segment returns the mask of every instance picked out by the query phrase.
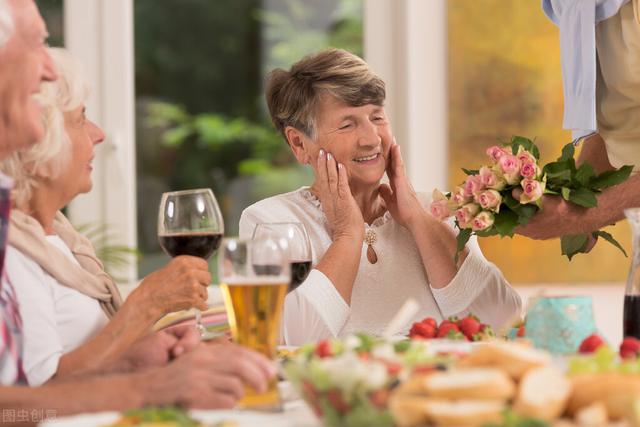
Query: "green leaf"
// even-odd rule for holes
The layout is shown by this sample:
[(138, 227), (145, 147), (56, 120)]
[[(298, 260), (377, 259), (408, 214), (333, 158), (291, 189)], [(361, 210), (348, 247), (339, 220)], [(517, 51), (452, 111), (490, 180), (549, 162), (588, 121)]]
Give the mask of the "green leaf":
[(566, 255), (570, 261), (577, 253), (582, 253), (586, 247), (588, 240), (588, 234), (580, 234), (578, 235), (567, 235), (561, 237), (561, 247), (562, 255)]
[(526, 150), (532, 154), (538, 161), (540, 157), (540, 153), (538, 148), (533, 141), (525, 137), (519, 136), (513, 136), (511, 140), (512, 152), (514, 155), (517, 154), (518, 148), (521, 146)]
[(569, 201), (571, 190), (571, 189), (566, 187), (562, 187), (561, 192), (563, 199)]
[(548, 182), (552, 182), (557, 185), (561, 186), (566, 184), (570, 184), (572, 176), (572, 173), (575, 169), (574, 159), (569, 159), (569, 160), (554, 162), (548, 164), (543, 167), (542, 175), (547, 175)]
[(462, 171), (467, 175), (475, 175), (479, 174), (479, 170), (468, 169), (462, 168)]
[(587, 163), (583, 163), (577, 170), (575, 176), (575, 180), (582, 186), (587, 186), (591, 180), (595, 175), (595, 171), (591, 165)]
[[(588, 208), (595, 207), (597, 206), (597, 200), (596, 196), (594, 192), (586, 188), (578, 188), (570, 191), (568, 200), (574, 204)], [(564, 190), (563, 195), (564, 197)]]
[(520, 205), (517, 210), (518, 218), (518, 225), (526, 225), (531, 219), (539, 209), (536, 205), (526, 204), (528, 205)]
[(454, 262), (457, 266), (459, 259), (459, 255), (464, 249), (466, 244), (469, 240), (472, 234), (472, 229), (461, 229), (456, 238), (457, 245), (456, 252), (454, 259)]
[(182, 145), (193, 133), (193, 128), (188, 124), (186, 125), (181, 125), (166, 131), (162, 134), (162, 141), (164, 145), (171, 147), (178, 147)]
[(502, 237), (507, 236), (512, 237), (514, 233), (514, 230), (518, 224), (518, 215), (509, 209), (503, 209), (500, 213), (495, 215), (495, 219), (494, 226)]
[(625, 181), (630, 175), (634, 167), (626, 165), (616, 170), (608, 171), (601, 174), (591, 180), (590, 187), (601, 190), (609, 187), (617, 185)]
[(484, 231), (480, 231), (476, 232), (476, 235), (479, 237), (489, 237), (494, 236), (499, 234), (498, 230), (494, 227), (490, 227), (489, 229)]
[(574, 158), (575, 150), (573, 143), (568, 143), (570, 144), (565, 145), (562, 150), (562, 154), (558, 161), (566, 161)]
[(620, 244), (610, 233), (600, 230), (592, 233), (593, 237), (602, 237), (602, 238), (616, 247), (623, 253), (625, 257), (629, 257), (628, 256), (625, 250)]
[(503, 196), (503, 203), (512, 210), (516, 210), (519, 206), (521, 206), (520, 202), (511, 196), (511, 194), (507, 194)]

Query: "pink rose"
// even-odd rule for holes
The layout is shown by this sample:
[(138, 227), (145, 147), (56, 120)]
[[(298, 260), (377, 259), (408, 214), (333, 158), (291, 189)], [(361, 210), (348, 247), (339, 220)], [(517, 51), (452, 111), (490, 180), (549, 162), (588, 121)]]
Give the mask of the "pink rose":
[(492, 160), (497, 162), (502, 156), (506, 155), (511, 154), (509, 151), (501, 147), (497, 146), (492, 146), (492, 147), (487, 148), (486, 153)]
[(524, 179), (521, 184), (523, 191), (521, 195), (519, 200), (521, 204), (525, 204), (537, 201), (541, 198), (544, 192), (545, 187), (545, 183), (541, 182), (531, 179)]
[(532, 163), (537, 164), (537, 161), (535, 157), (530, 152), (526, 150), (521, 146), (520, 145), (518, 152), (516, 156), (519, 161), (523, 164), (528, 163)]
[(513, 174), (520, 171), (520, 162), (517, 157), (509, 154), (504, 154), (498, 161), (499, 170), (505, 175), (509, 174)]
[(506, 181), (502, 177), (500, 173), (489, 168), (489, 167), (484, 166), (480, 169), (479, 174), (481, 182), (486, 188), (493, 189), (500, 191), (506, 186)]
[(476, 201), (483, 209), (487, 209), (495, 212), (499, 212), (500, 205), (502, 201), (502, 198), (499, 192), (495, 190), (486, 190), (476, 196)]
[(464, 186), (464, 193), (465, 197), (471, 198), (477, 193), (485, 189), (484, 185), (482, 183), (479, 175), (469, 175), (466, 180)]
[(455, 216), (459, 226), (463, 229), (472, 227), (472, 222), (476, 214), (480, 211), (480, 207), (476, 204), (472, 203), (468, 203), (456, 211)]
[(441, 221), (446, 219), (451, 216), (451, 211), (450, 213), (449, 207), (448, 200), (441, 200), (437, 201), (433, 201), (430, 206), (430, 213), (437, 219)]
[(523, 178), (530, 179), (535, 179), (539, 173), (538, 166), (534, 163), (529, 162), (527, 163), (523, 163), (520, 172)]
[(452, 204), (456, 207), (456, 208), (464, 205), (472, 200), (472, 198), (465, 195), (465, 191), (464, 188), (460, 187), (455, 187), (454, 191), (452, 192), (451, 199)]
[(472, 231), (483, 231), (489, 229), (494, 223), (495, 219), (493, 214), (487, 211), (483, 211), (476, 215), (472, 222)]

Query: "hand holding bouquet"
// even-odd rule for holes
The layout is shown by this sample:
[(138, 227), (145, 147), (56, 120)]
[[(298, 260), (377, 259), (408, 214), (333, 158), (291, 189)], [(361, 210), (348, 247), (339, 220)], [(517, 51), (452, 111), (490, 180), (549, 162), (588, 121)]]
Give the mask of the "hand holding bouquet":
[[(585, 208), (597, 207), (597, 195), (606, 188), (619, 184), (628, 178), (632, 170), (632, 166), (624, 166), (618, 169), (596, 174), (592, 166), (586, 163), (576, 167), (574, 156), (574, 147), (571, 143), (563, 147), (561, 158), (541, 168), (538, 163), (540, 155), (537, 146), (527, 138), (514, 136), (509, 143), (499, 146), (492, 146), (486, 150), (491, 164), (483, 166), (478, 170), (462, 170), (468, 175), (465, 182), (446, 195), (435, 189), (430, 209), (432, 214), (441, 221), (455, 215), (455, 223), (458, 230), (456, 259), (473, 233), (481, 237), (497, 235), (512, 237), (517, 226), (526, 225), (539, 209), (543, 209), (542, 198), (543, 194), (557, 195), (569, 202)], [(589, 234), (561, 237), (562, 254), (571, 259), (576, 253), (586, 252)], [(602, 237), (620, 249), (626, 255), (625, 251), (609, 233), (602, 231), (591, 232), (593, 237)]]

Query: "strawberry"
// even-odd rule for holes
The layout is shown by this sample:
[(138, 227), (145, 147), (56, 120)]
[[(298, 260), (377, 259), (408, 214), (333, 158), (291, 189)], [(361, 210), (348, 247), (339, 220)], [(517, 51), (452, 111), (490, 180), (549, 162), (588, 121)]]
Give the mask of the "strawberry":
[(592, 353), (600, 347), (606, 344), (604, 341), (598, 334), (592, 334), (583, 340), (579, 348), (579, 353)]
[(342, 392), (338, 389), (331, 389), (326, 392), (326, 397), (331, 405), (338, 413), (342, 414), (347, 413), (351, 409), (349, 404), (343, 399)]
[(414, 374), (422, 374), (431, 372), (435, 370), (436, 370), (436, 366), (433, 364), (420, 364), (422, 365), (417, 365), (413, 367), (412, 372)]
[(636, 358), (640, 352), (640, 341), (634, 337), (625, 337), (621, 344), (619, 351), (621, 358), (627, 359), (630, 358)]
[(448, 321), (443, 321), (438, 331), (437, 336), (438, 338), (442, 338), (447, 337), (452, 330), (454, 334), (455, 333), (458, 332), (459, 334), (460, 330), (459, 327), (454, 323), (450, 322), (446, 323), (444, 323)]
[(425, 319), (421, 320), (421, 322), (420, 323), (429, 325), (433, 327), (433, 329), (437, 329), (437, 322), (434, 318), (430, 317), (426, 317)]
[(516, 335), (518, 337), (524, 337), (525, 335), (525, 327), (526, 326), (522, 325), (518, 328)]
[(389, 398), (390, 392), (388, 389), (380, 389), (375, 391), (374, 391), (369, 394), (369, 398), (372, 404), (376, 407), (380, 409), (384, 409), (387, 407), (387, 403)]
[(318, 342), (318, 343), (315, 350), (316, 355), (321, 358), (324, 358), (332, 356), (332, 350), (330, 342), (326, 340), (322, 340)]
[(423, 338), (433, 338), (437, 335), (437, 330), (429, 324), (423, 323), (414, 323), (410, 331), (410, 337), (412, 338), (416, 337)]
[(308, 402), (316, 416), (322, 417), (323, 413), (318, 401), (319, 394), (317, 390), (309, 380), (303, 380), (302, 385), (302, 394), (306, 402)]
[(387, 361), (385, 363), (388, 375), (393, 376), (397, 376), (398, 374), (402, 369), (402, 364), (395, 362)]
[(468, 339), (472, 339), (474, 335), (480, 333), (481, 324), (475, 316), (469, 315), (458, 322), (459, 329)]

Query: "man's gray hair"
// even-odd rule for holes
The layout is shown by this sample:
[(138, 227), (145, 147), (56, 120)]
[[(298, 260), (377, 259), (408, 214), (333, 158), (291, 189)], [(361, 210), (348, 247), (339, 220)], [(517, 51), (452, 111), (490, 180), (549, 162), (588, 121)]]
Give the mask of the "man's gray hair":
[(10, 5), (9, 4), (8, 0), (0, 0), (0, 49), (2, 49), (7, 41), (8, 41), (13, 32), (14, 26), (13, 17), (13, 13)]

